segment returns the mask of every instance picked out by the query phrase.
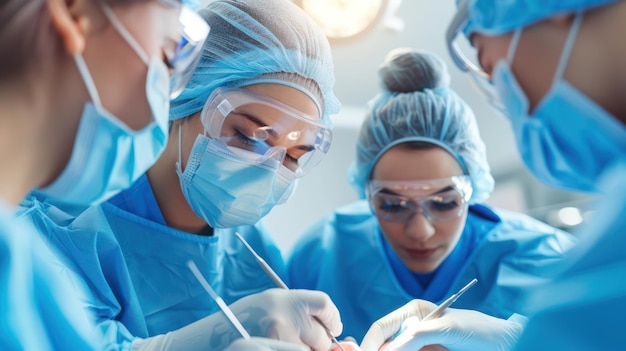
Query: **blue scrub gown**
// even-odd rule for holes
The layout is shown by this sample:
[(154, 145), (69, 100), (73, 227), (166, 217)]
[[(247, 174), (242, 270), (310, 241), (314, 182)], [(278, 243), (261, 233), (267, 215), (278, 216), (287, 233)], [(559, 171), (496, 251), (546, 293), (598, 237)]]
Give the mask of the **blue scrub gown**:
[(594, 216), (582, 229), (579, 235), (580, 240), (576, 247), (568, 253), (563, 269), (557, 278), (531, 295), (528, 302), (534, 308), (518, 346), (515, 350), (566, 350), (570, 351), (595, 350), (626, 350), (626, 335), (624, 331), (626, 310), (626, 164), (622, 164), (611, 171), (604, 180), (602, 188), (607, 195), (599, 201)]
[(30, 197), (22, 213), (49, 235), (48, 240), (66, 256), (90, 287), (91, 297), (85, 308), (96, 313), (99, 324), (107, 336), (108, 348), (126, 350), (134, 338), (151, 336), (168, 332), (189, 324), (220, 310), (202, 287), (186, 265), (189, 259), (193, 260), (215, 291), (229, 304), (241, 298), (276, 286), (260, 268), (257, 262), (233, 234), (238, 231), (248, 242), (283, 278), (286, 274), (284, 262), (279, 250), (262, 224), (226, 229), (216, 229), (213, 236), (201, 236), (180, 231), (166, 226), (147, 178), (144, 174), (132, 187), (99, 206), (83, 209), (51, 204), (50, 198), (43, 202), (40, 194)]
[(454, 303), (455, 308), (473, 309), (501, 318), (508, 318), (514, 313), (526, 314), (527, 310), (519, 303), (526, 292), (552, 276), (565, 251), (573, 245), (574, 240), (572, 236), (522, 214), (493, 210), (483, 205), (470, 206), (464, 230), (455, 248), (437, 270), (430, 274), (415, 274), (407, 269), (383, 237), (376, 218), (371, 212), (367, 201), (359, 201), (336, 210), (314, 225), (294, 247), (288, 263), (288, 274), (293, 288), (317, 289), (327, 292), (339, 308), (344, 326), (343, 336), (353, 336), (359, 343), (373, 322), (415, 298), (424, 299), (439, 304), (475, 277), (479, 282)]
[(83, 286), (81, 281), (48, 246), (32, 226), (15, 218), (8, 205), (0, 200), (0, 350), (99, 350), (97, 334), (92, 317), (85, 310), (80, 308), (80, 301), (84, 301)]

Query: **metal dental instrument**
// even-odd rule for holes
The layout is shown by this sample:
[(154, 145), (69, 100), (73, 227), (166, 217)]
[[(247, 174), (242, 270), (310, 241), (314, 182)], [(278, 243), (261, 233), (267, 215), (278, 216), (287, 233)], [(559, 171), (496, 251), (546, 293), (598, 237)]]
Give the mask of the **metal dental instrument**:
[(230, 322), (234, 326), (244, 339), (250, 339), (250, 335), (244, 328), (232, 311), (226, 304), (220, 296), (216, 293), (203, 276), (193, 261), (191, 259), (186, 263), (196, 278), (213, 299)]
[[(290, 289), (282, 280), (273, 270), (267, 262), (260, 256), (256, 252), (238, 232), (234, 232), (237, 237), (254, 257), (259, 264), (262, 269), (279, 288), (286, 289)], [(318, 322), (326, 331), (328, 335), (331, 339), (342, 351), (346, 351), (334, 336), (330, 332), (322, 322), (315, 316), (311, 317)]]
[[(452, 295), (441, 304), (434, 310), (424, 317), (421, 321), (425, 321), (438, 318), (444, 313), (446, 309), (460, 297), (466, 291), (478, 281), (475, 277), (467, 284), (456, 293)], [(409, 327), (398, 335), (385, 349), (385, 351), (392, 351), (396, 350), (414, 338), (416, 333), (415, 327), (411, 328)]]

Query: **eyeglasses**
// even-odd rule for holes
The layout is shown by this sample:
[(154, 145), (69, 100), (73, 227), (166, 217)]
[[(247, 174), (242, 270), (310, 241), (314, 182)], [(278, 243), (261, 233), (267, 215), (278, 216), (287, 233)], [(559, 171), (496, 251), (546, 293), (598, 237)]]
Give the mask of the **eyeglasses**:
[[(368, 184), (367, 191), (370, 207), (380, 220), (387, 222), (400, 223), (407, 223), (415, 214), (420, 213), (431, 222), (445, 222), (461, 216), (467, 209), (472, 193), (471, 179), (467, 176), (455, 176), (450, 178), (437, 179), (425, 182), (393, 181), (372, 180)], [(408, 192), (431, 192), (435, 192), (425, 196), (412, 197), (401, 194)]]
[(317, 165), (325, 156), (329, 149), (332, 137), (331, 129), (320, 122), (318, 118), (308, 115), (272, 98), (243, 89), (227, 89), (217, 88), (206, 101), (201, 114), (202, 122), (209, 137), (228, 148), (230, 153), (245, 161), (261, 164), (271, 159), (279, 161), (297, 177), (301, 177)]
[(448, 26), (446, 33), (446, 41), (449, 53), (456, 66), (463, 72), (469, 73), (473, 83), (484, 93), (489, 103), (500, 111), (504, 111), (504, 106), (500, 99), (498, 94), (491, 81), (489, 75), (482, 69), (475, 49), (464, 34), (463, 30), (469, 22), (469, 0), (463, 0), (459, 5), (457, 12)]
[(196, 66), (201, 57), (202, 49), (210, 30), (208, 23), (201, 17), (187, 6), (183, 5), (181, 9), (179, 20), (181, 38), (177, 46), (173, 56), (170, 60), (170, 64), (173, 68), (171, 80), (171, 90), (170, 97), (174, 98), (179, 95), (193, 74)]

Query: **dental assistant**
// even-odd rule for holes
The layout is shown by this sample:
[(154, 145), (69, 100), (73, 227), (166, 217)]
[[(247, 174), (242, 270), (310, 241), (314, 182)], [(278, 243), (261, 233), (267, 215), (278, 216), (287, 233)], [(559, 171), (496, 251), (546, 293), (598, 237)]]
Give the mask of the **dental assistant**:
[[(169, 100), (185, 83), (184, 70), (192, 69), (199, 52), (192, 49), (204, 43), (208, 27), (191, 41), (179, 29), (194, 19), (193, 13), (178, 0), (136, 1), (112, 0), (107, 1), (9, 0), (0, 3), (0, 156), (3, 164), (0, 177), (0, 350), (100, 350), (102, 337), (94, 324), (94, 316), (77, 305), (88, 293), (82, 281), (31, 225), (15, 219), (15, 210), (20, 200), (34, 188), (85, 205), (99, 201), (128, 186), (155, 161), (166, 146)], [(183, 62), (177, 59), (184, 55), (189, 59)]]
[(271, 289), (275, 286), (233, 233), (239, 232), (272, 267), (284, 276), (284, 264), (281, 254), (261, 220), (274, 206), (285, 202), (295, 190), (297, 180), (314, 168), (325, 155), (331, 142), (330, 115), (338, 113), (339, 103), (333, 92), (334, 81), (333, 66), (328, 42), (322, 32), (300, 8), (285, 0), (243, 1), (214, 1), (198, 12), (211, 28), (210, 39), (204, 47), (199, 63), (186, 87), (171, 104), (168, 145), (157, 162), (128, 189), (98, 206), (82, 209), (58, 202), (53, 197), (37, 194), (26, 203), (22, 216), (50, 234), (48, 239), (63, 253), (92, 289), (84, 307), (98, 314), (98, 323), (108, 337), (107, 347), (134, 350), (222, 350), (239, 336), (189, 270), (187, 260), (193, 260), (211, 285), (230, 307), (251, 335), (272, 337), (324, 351), (330, 348), (330, 340), (325, 330), (310, 318), (317, 315), (334, 335), (341, 332), (338, 310), (323, 292)]
[(573, 243), (572, 236), (523, 214), (490, 207), (484, 203), (494, 186), (483, 141), (480, 137), (475, 117), (468, 105), (449, 87), (450, 78), (445, 64), (436, 54), (404, 48), (391, 51), (378, 71), (382, 90), (369, 104), (356, 147), (356, 159), (350, 170), (350, 182), (363, 200), (336, 209), (312, 227), (296, 245), (289, 260), (289, 279), (294, 287), (326, 291), (338, 306), (344, 325), (344, 336), (351, 336), (360, 341), (374, 322), (416, 298), (439, 304), (475, 277), (479, 282), (455, 303), (455, 307), (476, 310), (495, 317), (507, 319), (516, 313), (523, 314), (528, 312), (522, 302), (530, 290), (547, 277)]

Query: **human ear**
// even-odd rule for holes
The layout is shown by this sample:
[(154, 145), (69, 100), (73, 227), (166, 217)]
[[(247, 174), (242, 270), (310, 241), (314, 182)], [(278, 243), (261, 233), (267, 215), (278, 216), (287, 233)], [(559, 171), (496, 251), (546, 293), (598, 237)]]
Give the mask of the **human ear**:
[(74, 0), (47, 0), (48, 10), (50, 14), (52, 25), (57, 31), (68, 53), (72, 55), (83, 52), (85, 48), (85, 35), (80, 16), (75, 14), (78, 3)]

